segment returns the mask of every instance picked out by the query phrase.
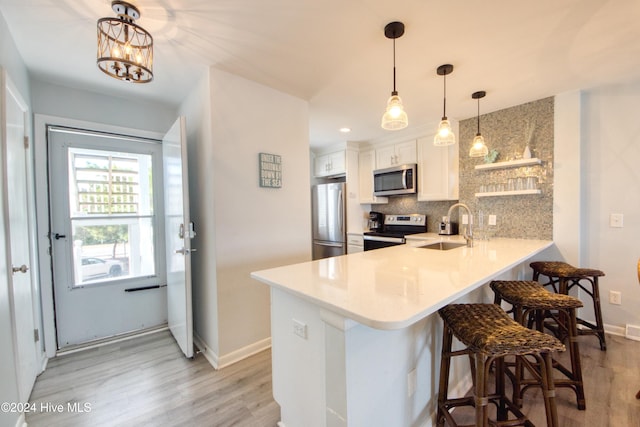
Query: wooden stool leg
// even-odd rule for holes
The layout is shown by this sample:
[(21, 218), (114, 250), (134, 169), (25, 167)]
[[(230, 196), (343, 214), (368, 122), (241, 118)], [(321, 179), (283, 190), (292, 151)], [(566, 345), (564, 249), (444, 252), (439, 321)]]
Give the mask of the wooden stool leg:
[(597, 335), (600, 341), (600, 345), (601, 351), (606, 351), (606, 344), (604, 332), (604, 327), (602, 315), (600, 298), (599, 289), (598, 278), (597, 276), (593, 278), (593, 297), (594, 311), (597, 329)]
[(474, 397), (476, 420), (476, 427), (488, 427), (488, 402), (489, 404), (487, 385), (487, 379), (491, 362), (487, 356), (481, 353), (474, 353), (476, 371), (476, 375), (474, 393)]
[(536, 356), (538, 357), (541, 369), (540, 371), (543, 388), (543, 392), (545, 403), (545, 409), (547, 421), (547, 425), (551, 427), (557, 427), (558, 425), (557, 410), (555, 398), (555, 390), (553, 376), (553, 362), (550, 353), (545, 353), (542, 355)]
[(582, 410), (586, 409), (586, 405), (581, 367), (581, 363), (577, 331), (577, 325), (575, 309), (570, 309), (567, 314), (568, 320), (568, 327), (571, 364), (572, 380), (575, 381), (575, 393), (576, 391), (578, 409)]
[(452, 332), (445, 321), (444, 325), (443, 336), (443, 345), (441, 355), (440, 377), (439, 384), (438, 405), (436, 423), (437, 427), (443, 427), (445, 422), (444, 410), (445, 412), (444, 404), (448, 397), (448, 383), (450, 371), (450, 363), (452, 343)]

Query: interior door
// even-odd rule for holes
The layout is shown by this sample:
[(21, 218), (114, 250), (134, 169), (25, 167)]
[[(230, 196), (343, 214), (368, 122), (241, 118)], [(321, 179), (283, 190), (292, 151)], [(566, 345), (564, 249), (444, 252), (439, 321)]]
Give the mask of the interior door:
[(164, 169), (166, 254), (168, 324), (173, 335), (186, 357), (193, 358), (193, 335), (191, 273), (191, 252), (195, 250), (191, 248), (191, 240), (195, 235), (190, 219), (187, 168), (186, 121), (185, 117), (180, 117), (166, 134), (163, 140), (163, 168)]
[(25, 124), (27, 106), (2, 70), (2, 141), (5, 163), (5, 174), (3, 193), (8, 221), (5, 226), (8, 244), (6, 251), (8, 262), (12, 267), (12, 273), (9, 280), (9, 293), (11, 301), (17, 368), (20, 401), (27, 402), (38, 372), (38, 352), (37, 337), (35, 329), (33, 295), (33, 277), (30, 270), (32, 263), (30, 257), (31, 252), (29, 228), (28, 191), (27, 167), (28, 157), (28, 142)]

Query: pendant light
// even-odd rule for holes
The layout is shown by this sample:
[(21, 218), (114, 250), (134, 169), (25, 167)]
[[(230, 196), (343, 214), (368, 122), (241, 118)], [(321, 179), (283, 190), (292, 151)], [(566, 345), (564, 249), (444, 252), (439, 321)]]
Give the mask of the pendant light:
[(408, 119), (401, 100), (396, 89), (395, 45), (395, 40), (404, 34), (404, 24), (401, 22), (391, 22), (385, 26), (384, 33), (386, 37), (393, 40), (393, 89), (391, 96), (388, 100), (386, 110), (382, 117), (381, 124), (382, 128), (388, 130), (397, 130), (405, 128), (408, 124)]
[(97, 64), (101, 71), (110, 76), (117, 79), (137, 83), (147, 83), (153, 81), (153, 39), (149, 32), (134, 22), (140, 18), (140, 12), (134, 5), (120, 0), (113, 0), (112, 9), (118, 16), (117, 18), (107, 17), (99, 19), (97, 23)]
[(473, 140), (472, 145), (469, 152), (469, 157), (485, 157), (488, 153), (488, 149), (482, 136), (480, 132), (480, 110), (479, 106), (480, 102), (480, 99), (486, 96), (486, 91), (479, 91), (472, 94), (472, 98), (478, 100), (477, 127), (477, 133)]
[(443, 76), (444, 84), (443, 111), (443, 116), (439, 125), (438, 130), (434, 138), (434, 146), (446, 146), (455, 144), (456, 138), (451, 128), (451, 126), (446, 115), (446, 76), (453, 72), (453, 65), (449, 64), (445, 64), (437, 67), (437, 74)]

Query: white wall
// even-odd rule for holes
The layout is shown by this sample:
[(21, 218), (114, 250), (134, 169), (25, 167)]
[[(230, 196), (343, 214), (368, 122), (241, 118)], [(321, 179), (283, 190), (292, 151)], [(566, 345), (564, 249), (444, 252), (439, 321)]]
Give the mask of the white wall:
[[(585, 225), (583, 240), (584, 265), (602, 270), (606, 275), (600, 283), (604, 323), (614, 327), (623, 327), (627, 324), (640, 326), (640, 288), (635, 267), (640, 255), (640, 121), (637, 116), (640, 109), (640, 82), (596, 88), (585, 92), (583, 99), (583, 141), (585, 160), (583, 173), (585, 186), (585, 208), (583, 212)], [(624, 214), (624, 228), (610, 228), (609, 223), (610, 213)], [(622, 291), (622, 305), (609, 305), (609, 290)]]
[[(215, 209), (216, 259), (217, 263), (220, 354), (225, 355), (270, 337), (270, 323), (269, 288), (249, 278), (251, 271), (303, 261), (311, 259), (309, 169), (308, 104), (302, 100), (218, 70), (211, 69), (211, 84), (213, 166)], [(259, 152), (281, 155), (283, 164), (283, 183), (281, 189), (259, 188), (258, 157)]]
[[(0, 343), (0, 379), (0, 402), (18, 402), (18, 388), (16, 375), (12, 327), (12, 321), (9, 302), (9, 274), (6, 256), (2, 255), (0, 259)], [(0, 66), (5, 69), (20, 92), (29, 101), (29, 88), (27, 71), (7, 27), (4, 17), (0, 16)], [(0, 411), (0, 426), (16, 426), (19, 420), (20, 414)], [(4, 187), (5, 172), (4, 167), (5, 161), (3, 153), (0, 149), (0, 188)], [(0, 247), (3, 253), (7, 243), (4, 227), (0, 227)], [(0, 196), (0, 220), (5, 224), (4, 209), (4, 199)]]
[[(180, 109), (186, 115), (189, 131), (189, 152), (191, 192), (191, 204), (198, 234), (193, 243), (198, 250), (194, 256), (194, 298), (197, 340), (205, 347), (205, 354), (215, 366), (224, 366), (270, 345), (270, 303), (268, 287), (249, 278), (249, 272), (311, 259), (308, 116), (308, 104), (302, 100), (216, 69), (211, 68), (209, 82), (201, 82)], [(260, 188), (258, 177), (258, 156), (260, 152), (281, 155), (283, 164), (283, 188)]]
[[(33, 112), (37, 114), (43, 114), (135, 129), (165, 133), (175, 121), (178, 109), (174, 106), (128, 98), (116, 97), (44, 82), (32, 78), (31, 83)], [(120, 83), (127, 85), (126, 81)]]

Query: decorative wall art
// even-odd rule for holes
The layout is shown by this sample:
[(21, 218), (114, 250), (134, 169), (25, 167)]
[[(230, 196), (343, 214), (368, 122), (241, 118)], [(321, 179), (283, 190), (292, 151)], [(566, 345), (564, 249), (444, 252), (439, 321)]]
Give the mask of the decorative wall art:
[(264, 153), (259, 153), (259, 181), (260, 187), (271, 188), (282, 188), (282, 163), (281, 156), (279, 155)]

